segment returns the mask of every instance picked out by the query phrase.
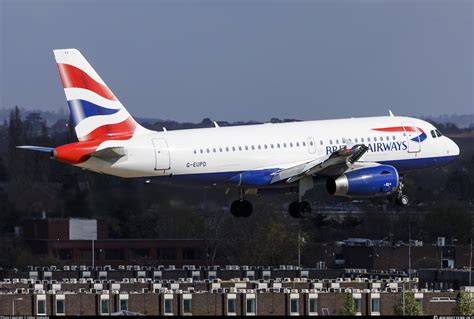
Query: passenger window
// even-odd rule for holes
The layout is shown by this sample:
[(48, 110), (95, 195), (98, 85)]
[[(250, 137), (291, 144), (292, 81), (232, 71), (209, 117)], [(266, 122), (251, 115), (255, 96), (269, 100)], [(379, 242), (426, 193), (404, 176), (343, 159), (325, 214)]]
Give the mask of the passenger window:
[(339, 144), (339, 140), (337, 138), (336, 140), (336, 144)]
[(242, 147), (240, 145), (238, 148), (239, 151), (242, 151)]
[(261, 149), (261, 145), (258, 145), (258, 149), (260, 150)]
[(216, 148), (213, 148), (213, 153), (216, 153)]
[(280, 144), (278, 142), (277, 144), (277, 148), (280, 148)]
[(202, 154), (203, 153), (203, 149), (200, 149), (200, 153)]
[(206, 152), (209, 153), (210, 153), (209, 147), (207, 150), (206, 148)]
[(391, 139), (396, 140), (396, 137), (394, 136), (391, 137), (393, 138)]
[(195, 154), (197, 154), (197, 151), (195, 150), (192, 152)]
[(303, 146), (304, 146), (305, 148), (306, 144), (303, 140), (302, 145)]
[(331, 146), (333, 143), (333, 142), (330, 138), (329, 143)]
[(252, 150), (255, 150), (255, 148), (253, 144), (251, 147)]
[(229, 152), (229, 147), (224, 148), (226, 149), (226, 152)]
[(299, 147), (300, 146), (298, 141), (297, 143), (296, 141), (296, 146)]
[(283, 147), (286, 148), (287, 147), (286, 143), (283, 143)]
[(264, 149), (267, 149), (268, 148), (266, 143), (264, 146)]
[(377, 137), (374, 137), (374, 141), (377, 141)]
[(323, 141), (321, 139), (320, 141), (320, 145), (323, 145)]
[(248, 150), (248, 146), (245, 146), (245, 150)]
[(368, 136), (367, 141), (370, 142), (371, 140), (370, 136), (369, 138)]
[(289, 144), (290, 147), (293, 147), (293, 143), (291, 141)]
[(365, 140), (364, 138), (361, 138), (361, 141), (362, 143), (366, 141)]
[(355, 143), (359, 142), (358, 141), (358, 138), (355, 138)]
[(390, 140), (389, 136), (386, 136), (386, 141), (389, 141)]
[(274, 144), (270, 144), (270, 146), (273, 150), (274, 147)]
[(222, 152), (223, 150), (221, 146), (219, 149), (219, 152)]
[(233, 145), (232, 150), (233, 151), (237, 150), (236, 149)]

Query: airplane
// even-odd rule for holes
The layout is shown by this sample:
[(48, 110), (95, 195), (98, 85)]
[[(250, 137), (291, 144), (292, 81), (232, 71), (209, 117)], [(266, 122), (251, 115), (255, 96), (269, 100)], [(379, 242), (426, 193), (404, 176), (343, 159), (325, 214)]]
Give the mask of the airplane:
[(392, 197), (400, 206), (407, 206), (410, 200), (403, 192), (403, 177), (407, 172), (442, 166), (456, 159), (460, 153), (459, 147), (430, 123), (413, 117), (396, 116), (391, 112), (386, 116), (263, 124), (221, 127), (215, 122), (216, 127), (167, 131), (153, 131), (145, 128), (135, 121), (116, 96), (77, 49), (53, 50), (78, 142), (54, 147), (31, 146), (25, 145), (18, 148), (50, 153), (51, 158), (57, 161), (92, 171), (127, 178), (147, 177), (187, 184), (232, 187), (238, 189), (239, 197), (231, 203), (230, 212), (237, 217), (249, 217), (254, 209), (252, 203), (246, 199), (246, 195), (270, 189), (296, 189), (295, 199), (289, 206), (288, 212), (293, 219), (307, 216), (311, 211), (311, 204), (304, 199), (305, 193), (319, 181), (326, 181), (326, 188), (330, 195), (352, 198)]

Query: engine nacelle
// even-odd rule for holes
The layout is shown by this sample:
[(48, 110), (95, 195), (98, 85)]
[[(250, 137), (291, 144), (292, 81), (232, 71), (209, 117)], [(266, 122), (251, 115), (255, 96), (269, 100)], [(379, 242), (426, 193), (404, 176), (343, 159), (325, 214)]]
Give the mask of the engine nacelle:
[(330, 195), (361, 198), (368, 197), (374, 197), (387, 195), (396, 190), (399, 184), (399, 177), (398, 172), (395, 167), (387, 165), (380, 165), (378, 166), (363, 168), (347, 172), (336, 178), (331, 177), (327, 178), (326, 187)]

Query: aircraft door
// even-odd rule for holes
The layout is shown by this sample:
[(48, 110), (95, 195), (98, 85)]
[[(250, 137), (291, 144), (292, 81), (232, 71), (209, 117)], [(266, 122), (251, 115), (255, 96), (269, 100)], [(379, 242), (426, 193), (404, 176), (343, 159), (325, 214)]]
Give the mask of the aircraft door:
[(414, 124), (410, 122), (402, 122), (402, 124), (405, 134), (406, 140), (407, 138), (408, 152), (411, 153), (417, 153), (421, 151), (421, 146), (420, 133)]
[(170, 157), (169, 152), (168, 145), (165, 139), (159, 138), (154, 138), (152, 140), (154, 148), (155, 158), (155, 170), (165, 170), (170, 169)]
[(314, 154), (316, 151), (316, 145), (313, 137), (309, 137), (308, 136), (307, 141), (308, 150), (310, 154)]

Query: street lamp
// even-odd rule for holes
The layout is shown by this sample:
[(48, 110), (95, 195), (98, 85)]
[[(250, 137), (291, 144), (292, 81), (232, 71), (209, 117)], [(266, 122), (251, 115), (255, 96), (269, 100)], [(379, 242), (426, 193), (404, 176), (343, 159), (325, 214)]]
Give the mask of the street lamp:
[(95, 260), (94, 243), (95, 238), (96, 240), (97, 232), (95, 231), (93, 232), (92, 233), (92, 269), (94, 272)]
[(469, 270), (469, 286), (471, 286), (472, 270), (472, 238), (471, 236), (470, 243), (470, 253)]
[(23, 300), (23, 298), (14, 298), (12, 301), (12, 316), (15, 316), (15, 301)]
[(405, 281), (403, 281), (402, 286), (402, 297), (403, 303), (402, 308), (403, 316), (405, 316)]

